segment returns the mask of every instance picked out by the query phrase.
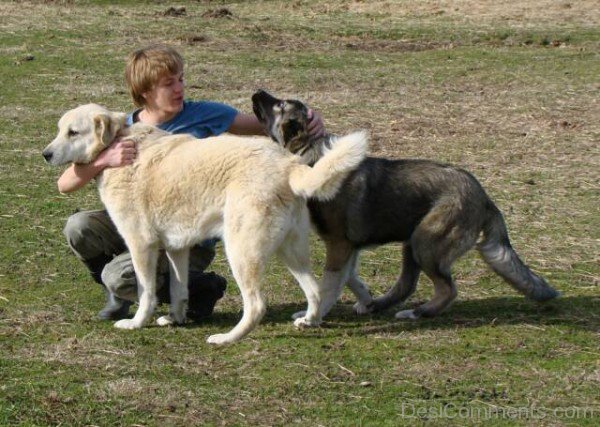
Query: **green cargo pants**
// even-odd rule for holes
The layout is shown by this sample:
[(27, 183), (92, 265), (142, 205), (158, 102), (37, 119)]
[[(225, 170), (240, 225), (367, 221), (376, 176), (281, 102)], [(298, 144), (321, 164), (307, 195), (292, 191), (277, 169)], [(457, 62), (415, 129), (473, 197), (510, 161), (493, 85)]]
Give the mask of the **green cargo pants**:
[[(77, 212), (68, 219), (64, 229), (64, 234), (70, 247), (78, 258), (87, 266), (96, 282), (104, 285), (110, 294), (127, 301), (137, 301), (137, 282), (131, 258), (124, 241), (118, 233), (116, 228), (105, 210)], [(190, 274), (195, 272), (200, 273), (206, 269), (215, 256), (214, 241), (207, 241), (202, 244), (193, 247), (190, 252)], [(157, 271), (157, 293), (159, 297), (159, 302), (164, 302), (168, 295), (168, 291), (169, 278), (169, 263), (165, 252), (161, 251), (158, 262)]]

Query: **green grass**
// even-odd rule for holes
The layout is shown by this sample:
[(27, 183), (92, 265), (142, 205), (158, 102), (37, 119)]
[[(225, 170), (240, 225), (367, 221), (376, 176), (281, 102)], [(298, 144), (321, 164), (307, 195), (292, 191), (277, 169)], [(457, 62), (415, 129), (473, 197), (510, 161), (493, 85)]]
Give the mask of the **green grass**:
[[(184, 1), (186, 16), (164, 16), (171, 4), (158, 1), (44, 1), (0, 3), (0, 276), (0, 425), (286, 425), (290, 424), (388, 426), (425, 424), (442, 425), (597, 425), (600, 408), (599, 214), (599, 139), (600, 16), (594, 1), (564, 2), (525, 1), (521, 2), (297, 1)], [(68, 249), (61, 232), (67, 217), (77, 210), (101, 206), (93, 185), (71, 195), (58, 195), (55, 183), (60, 171), (44, 164), (40, 151), (53, 137), (60, 114), (76, 105), (93, 101), (124, 112), (132, 108), (123, 84), (124, 59), (130, 50), (152, 42), (172, 43), (184, 54), (189, 98), (223, 101), (249, 113), (252, 91), (263, 87), (277, 95), (301, 98), (320, 111), (329, 130), (338, 134), (363, 127), (370, 131), (372, 154), (391, 157), (421, 157), (456, 163), (474, 172), (505, 214), (513, 245), (526, 262), (563, 293), (562, 298), (542, 306), (526, 301), (493, 274), (473, 252), (453, 267), (460, 297), (440, 318), (411, 323), (393, 320), (395, 309), (361, 318), (352, 313), (353, 298), (347, 290), (321, 329), (295, 330), (289, 316), (304, 306), (303, 294), (279, 262), (273, 262), (264, 281), (270, 309), (259, 327), (239, 344), (217, 349), (204, 343), (208, 335), (228, 331), (240, 318), (241, 300), (220, 247), (212, 269), (227, 277), (230, 285), (211, 320), (168, 330), (152, 326), (128, 333), (94, 319), (102, 304), (102, 293)], [(396, 280), (402, 257), (398, 244), (364, 251), (360, 272), (378, 296)], [(413, 307), (431, 297), (432, 284), (424, 277), (407, 306)], [(323, 244), (313, 237), (313, 261), (316, 274), (322, 275)], [(207, 11), (227, 7), (233, 19), (203, 17)]]

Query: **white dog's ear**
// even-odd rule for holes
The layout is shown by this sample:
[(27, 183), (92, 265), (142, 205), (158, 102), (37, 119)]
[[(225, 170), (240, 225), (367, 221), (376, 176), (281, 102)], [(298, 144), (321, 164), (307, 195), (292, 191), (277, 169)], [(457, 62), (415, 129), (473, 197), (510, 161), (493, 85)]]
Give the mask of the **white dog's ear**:
[(126, 127), (126, 123), (127, 115), (126, 113), (115, 112), (111, 114), (113, 118), (113, 123), (118, 127), (117, 131), (122, 129)]
[(116, 136), (119, 130), (125, 127), (126, 118), (126, 114), (122, 113), (103, 113), (95, 116), (94, 119), (94, 123), (95, 135), (102, 145), (106, 146), (112, 143)]

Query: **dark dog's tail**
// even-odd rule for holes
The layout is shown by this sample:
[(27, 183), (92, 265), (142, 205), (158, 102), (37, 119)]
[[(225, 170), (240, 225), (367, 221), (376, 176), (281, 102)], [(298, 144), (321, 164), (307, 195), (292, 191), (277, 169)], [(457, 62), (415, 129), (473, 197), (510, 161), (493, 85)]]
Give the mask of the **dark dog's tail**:
[(289, 181), (293, 192), (297, 195), (306, 198), (315, 198), (322, 201), (330, 200), (336, 195), (346, 177), (365, 159), (368, 142), (367, 133), (363, 131), (350, 134), (335, 140), (320, 159), (311, 167), (299, 163), (291, 173)]
[(490, 205), (488, 217), (485, 221), (483, 228), (484, 239), (479, 243), (477, 248), (490, 267), (517, 290), (529, 298), (541, 302), (558, 297), (560, 293), (551, 287), (545, 280), (534, 273), (524, 264), (510, 244), (507, 229), (501, 213), (494, 205)]

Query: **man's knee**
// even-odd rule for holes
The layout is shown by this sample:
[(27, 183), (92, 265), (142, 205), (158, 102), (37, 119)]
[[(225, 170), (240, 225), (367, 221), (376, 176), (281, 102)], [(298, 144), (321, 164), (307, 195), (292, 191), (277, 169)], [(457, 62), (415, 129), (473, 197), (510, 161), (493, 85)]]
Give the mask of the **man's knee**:
[[(138, 283), (130, 253), (125, 252), (116, 256), (104, 266), (101, 275), (102, 282), (111, 293), (122, 299), (130, 301), (137, 301), (138, 297)], [(158, 261), (155, 286), (158, 293), (164, 292), (168, 295), (169, 289), (168, 285), (169, 269), (167, 257), (163, 253)]]
[(126, 250), (126, 247), (123, 241), (111, 220), (106, 211), (84, 211), (73, 214), (68, 218), (63, 231), (69, 245), (75, 254), (82, 260), (90, 260), (99, 257), (111, 257)]
[(120, 298), (130, 301), (137, 301), (137, 282), (134, 269), (132, 264), (130, 255), (127, 252), (113, 258), (102, 270), (101, 277), (103, 283), (111, 293)]
[(91, 213), (83, 210), (82, 212), (78, 212), (72, 215), (68, 218), (64, 228), (63, 233), (71, 247), (76, 248), (82, 244), (87, 230), (91, 229)]

